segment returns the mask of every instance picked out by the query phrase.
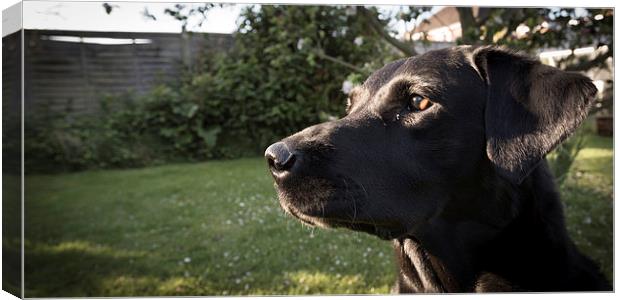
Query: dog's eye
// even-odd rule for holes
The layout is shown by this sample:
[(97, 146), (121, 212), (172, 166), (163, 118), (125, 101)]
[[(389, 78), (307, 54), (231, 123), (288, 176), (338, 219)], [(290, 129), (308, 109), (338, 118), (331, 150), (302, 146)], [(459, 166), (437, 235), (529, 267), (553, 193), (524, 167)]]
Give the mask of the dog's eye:
[(423, 111), (429, 108), (433, 105), (433, 102), (428, 98), (418, 95), (414, 95), (412, 99), (408, 103), (401, 111), (401, 112), (396, 115), (396, 120), (400, 120), (400, 118), (408, 113), (414, 112)]
[(409, 105), (409, 110), (412, 111), (423, 111), (429, 108), (433, 105), (433, 102), (429, 99), (425, 97), (423, 97), (419, 95), (414, 95), (412, 100)]

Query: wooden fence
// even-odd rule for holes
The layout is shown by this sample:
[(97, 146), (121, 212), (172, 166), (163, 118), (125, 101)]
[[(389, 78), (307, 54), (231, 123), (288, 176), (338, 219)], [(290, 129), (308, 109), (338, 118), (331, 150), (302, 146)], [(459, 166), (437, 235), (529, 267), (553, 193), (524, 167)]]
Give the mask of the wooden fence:
[(6, 116), (15, 115), (19, 116), (21, 107), (21, 48), (21, 34), (19, 31), (10, 35), (3, 37), (2, 44), (2, 95), (3, 115)]
[(24, 34), (24, 50), (25, 112), (27, 116), (31, 113), (39, 114), (43, 111), (83, 114), (98, 112), (100, 100), (104, 95), (120, 95), (130, 92), (138, 94), (146, 92), (156, 84), (169, 82), (179, 79), (185, 69), (200, 64), (204, 55), (212, 55), (216, 52), (229, 50), (232, 45), (232, 36), (227, 34), (210, 34), (192, 33), (182, 34), (160, 33), (102, 32), (34, 30), (26, 30)]

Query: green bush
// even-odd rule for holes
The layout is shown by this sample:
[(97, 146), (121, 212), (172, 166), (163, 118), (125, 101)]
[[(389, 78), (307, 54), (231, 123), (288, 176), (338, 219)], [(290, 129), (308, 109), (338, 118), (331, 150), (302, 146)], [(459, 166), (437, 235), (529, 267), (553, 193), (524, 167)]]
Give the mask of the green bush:
[(30, 118), (25, 124), (25, 163), (27, 172), (47, 172), (80, 170), (94, 168), (137, 167), (169, 161), (203, 160), (214, 156), (218, 134), (222, 129), (218, 126), (210, 126), (207, 121), (207, 117), (200, 105), (186, 100), (170, 86), (160, 85), (146, 95), (139, 97), (129, 94), (119, 97), (106, 96), (102, 99), (100, 112), (95, 115), (74, 116), (70, 114), (39, 113), (46, 118)]
[[(111, 110), (103, 109), (99, 115), (75, 116), (59, 114), (39, 113), (26, 120), (24, 145), (25, 159), (25, 169), (26, 173), (39, 172), (58, 172), (80, 170), (90, 168), (135, 167), (153, 164), (157, 159), (157, 152), (160, 148), (158, 144), (148, 136), (142, 133), (135, 127), (138, 114), (137, 110), (130, 107)], [(110, 101), (101, 101), (105, 103)]]

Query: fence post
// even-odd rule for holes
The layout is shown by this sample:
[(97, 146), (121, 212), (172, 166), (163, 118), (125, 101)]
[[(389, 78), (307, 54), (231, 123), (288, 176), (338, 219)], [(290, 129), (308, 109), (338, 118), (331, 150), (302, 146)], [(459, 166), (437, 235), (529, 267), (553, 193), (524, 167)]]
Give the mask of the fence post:
[(190, 33), (185, 30), (185, 27), (182, 28), (181, 37), (181, 50), (182, 62), (185, 69), (186, 70), (190, 70), (191, 66), (191, 58), (192, 60), (191, 53), (191, 38)]
[[(92, 84), (91, 79), (90, 73), (88, 69), (88, 63), (86, 55), (85, 44), (83, 40), (83, 35), (80, 34), (80, 68), (85, 88), (87, 91), (88, 98), (88, 102), (92, 102), (96, 101), (94, 88)], [(73, 111), (75, 103), (74, 99), (70, 98), (72, 99), (68, 99), (68, 105), (70, 110)], [(86, 105), (91, 109), (86, 110), (93, 110), (91, 105)]]
[(142, 76), (141, 65), (139, 62), (140, 58), (140, 55), (138, 45), (136, 42), (136, 38), (135, 35), (132, 39), (132, 45), (133, 67), (134, 73), (135, 87), (140, 93), (145, 92), (146, 88), (144, 88), (142, 80)]

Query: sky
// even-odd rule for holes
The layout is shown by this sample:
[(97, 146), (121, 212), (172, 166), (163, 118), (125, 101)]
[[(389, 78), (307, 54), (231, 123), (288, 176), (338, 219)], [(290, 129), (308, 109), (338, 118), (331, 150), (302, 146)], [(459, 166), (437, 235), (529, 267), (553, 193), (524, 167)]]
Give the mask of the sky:
[[(168, 15), (164, 14), (164, 9), (174, 7), (174, 3), (147, 3), (125, 2), (111, 2), (112, 12), (107, 15), (102, 2), (63, 2), (41, 1), (24, 1), (24, 28), (29, 29), (51, 29), (97, 31), (123, 31), (146, 32), (181, 32), (181, 23)], [(197, 19), (192, 19), (188, 27), (189, 31), (207, 32), (230, 33), (236, 29), (236, 20), (243, 5), (235, 5), (222, 8), (214, 8), (208, 13), (206, 22), (201, 27), (197, 27)], [(146, 7), (151, 15), (155, 16), (157, 20), (149, 19), (142, 14)], [(197, 4), (188, 3), (192, 6), (197, 6)]]
[[(96, 31), (122, 31), (145, 32), (181, 32), (181, 23), (168, 15), (164, 14), (164, 9), (174, 7), (174, 3), (168, 3), (110, 2), (113, 6), (111, 14), (106, 14), (102, 1), (100, 2), (24, 1), (24, 28), (29, 29), (50, 29)], [(239, 4), (221, 8), (217, 7), (210, 10), (207, 15), (206, 21), (200, 26), (196, 25), (198, 18), (190, 20), (188, 30), (199, 32), (231, 33), (237, 29), (236, 20), (245, 4)], [(413, 25), (405, 25), (403, 21), (392, 26), (401, 34)], [(145, 8), (156, 17), (156, 21), (143, 16)], [(382, 10), (393, 11), (397, 10), (398, 6), (381, 6)], [(195, 3), (188, 3), (187, 6), (199, 6)]]

